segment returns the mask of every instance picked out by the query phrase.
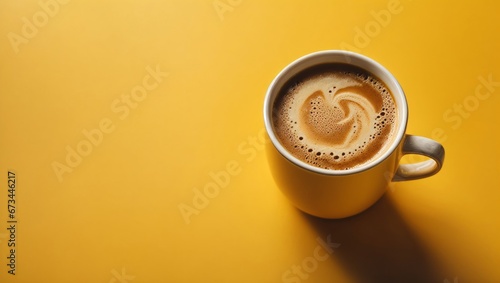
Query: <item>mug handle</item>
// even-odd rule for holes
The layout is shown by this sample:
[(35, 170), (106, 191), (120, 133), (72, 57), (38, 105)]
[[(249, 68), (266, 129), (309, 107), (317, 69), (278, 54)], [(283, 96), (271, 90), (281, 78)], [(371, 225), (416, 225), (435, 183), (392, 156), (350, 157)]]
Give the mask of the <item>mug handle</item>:
[(403, 181), (423, 178), (431, 176), (439, 172), (442, 167), (444, 159), (445, 151), (441, 144), (431, 139), (419, 136), (406, 135), (402, 148), (402, 155), (411, 154), (417, 154), (429, 157), (431, 159), (421, 162), (409, 164), (400, 164), (392, 180), (393, 181)]

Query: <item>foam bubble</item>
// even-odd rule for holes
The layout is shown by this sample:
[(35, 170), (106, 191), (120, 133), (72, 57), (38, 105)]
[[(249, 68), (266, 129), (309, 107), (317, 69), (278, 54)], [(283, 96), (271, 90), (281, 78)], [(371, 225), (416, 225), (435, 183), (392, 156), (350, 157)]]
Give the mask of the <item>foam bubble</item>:
[(362, 71), (349, 69), (345, 71), (345, 66), (334, 65), (326, 69), (312, 71), (291, 84), (276, 102), (273, 114), (274, 125), (278, 136), (283, 145), (293, 154), (300, 159), (319, 167), (338, 170), (352, 168), (365, 163), (374, 158), (392, 134), (395, 127), (392, 126), (396, 113), (393, 98), (386, 86), (373, 76)]

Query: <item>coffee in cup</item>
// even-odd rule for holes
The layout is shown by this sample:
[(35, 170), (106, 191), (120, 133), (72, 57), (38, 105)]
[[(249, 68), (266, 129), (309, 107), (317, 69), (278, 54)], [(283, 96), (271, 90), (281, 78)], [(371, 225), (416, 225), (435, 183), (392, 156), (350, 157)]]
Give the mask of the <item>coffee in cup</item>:
[[(296, 207), (309, 214), (324, 218), (341, 218), (354, 215), (368, 208), (381, 198), (390, 182), (413, 180), (432, 176), (442, 169), (445, 152), (442, 145), (428, 138), (407, 134), (408, 107), (404, 91), (394, 76), (383, 66), (374, 60), (363, 55), (343, 50), (324, 50), (305, 55), (286, 66), (271, 82), (264, 100), (264, 123), (271, 143), (266, 145), (268, 161), (273, 176), (279, 188)], [(416, 154), (430, 158), (421, 162), (403, 164), (399, 161), (405, 154)]]
[(351, 169), (370, 162), (375, 159), (386, 150), (391, 143), (396, 128), (397, 116), (396, 104), (388, 87), (377, 77), (365, 70), (348, 64), (323, 64), (306, 69), (293, 77), (284, 85), (274, 103), (272, 120), (278, 138), (287, 151), (302, 161), (317, 167), (333, 170), (344, 170)]

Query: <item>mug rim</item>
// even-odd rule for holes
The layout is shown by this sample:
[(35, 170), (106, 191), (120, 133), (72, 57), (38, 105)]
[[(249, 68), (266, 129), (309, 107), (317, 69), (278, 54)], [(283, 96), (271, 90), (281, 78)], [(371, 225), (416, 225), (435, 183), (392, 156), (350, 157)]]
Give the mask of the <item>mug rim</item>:
[[(403, 89), (395, 77), (386, 68), (376, 61), (364, 55), (350, 51), (344, 50), (323, 50), (310, 53), (299, 58), (290, 63), (278, 73), (269, 86), (267, 90), (264, 102), (264, 120), (266, 131), (273, 145), (281, 155), (299, 167), (310, 171), (326, 175), (341, 176), (354, 174), (366, 171), (376, 166), (388, 158), (397, 148), (405, 136), (408, 118), (408, 107), (406, 98)], [(374, 159), (359, 166), (353, 168), (342, 170), (327, 169), (314, 166), (299, 159), (286, 150), (277, 137), (275, 133), (272, 118), (272, 112), (274, 101), (284, 84), (292, 77), (304, 70), (323, 63), (339, 63), (352, 65), (372, 73), (388, 87), (395, 101), (398, 113), (397, 118), (399, 126), (394, 134), (395, 135), (389, 147), (380, 155)], [(310, 63), (318, 59), (323, 57), (340, 58), (344, 58), (341, 60), (335, 60), (331, 62), (318, 61), (317, 63)], [(368, 70), (367, 65), (377, 71), (376, 75), (372, 70)], [(301, 64), (306, 64), (305, 67), (299, 68)]]

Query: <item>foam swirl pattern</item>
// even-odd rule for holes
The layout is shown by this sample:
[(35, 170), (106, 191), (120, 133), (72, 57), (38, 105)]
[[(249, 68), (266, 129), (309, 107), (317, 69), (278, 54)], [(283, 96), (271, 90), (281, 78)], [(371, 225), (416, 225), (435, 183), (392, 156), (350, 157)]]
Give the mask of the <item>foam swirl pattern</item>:
[(375, 158), (381, 153), (393, 134), (396, 111), (394, 101), (386, 86), (377, 79), (370, 75), (359, 70), (334, 69), (317, 72), (293, 81), (276, 102), (273, 111), (274, 126), (279, 139), (288, 151), (301, 160), (317, 167), (335, 170), (343, 170), (357, 167)]

